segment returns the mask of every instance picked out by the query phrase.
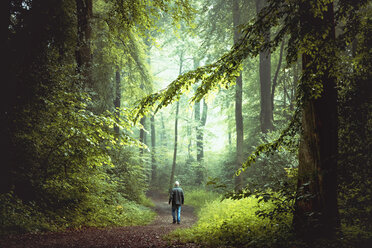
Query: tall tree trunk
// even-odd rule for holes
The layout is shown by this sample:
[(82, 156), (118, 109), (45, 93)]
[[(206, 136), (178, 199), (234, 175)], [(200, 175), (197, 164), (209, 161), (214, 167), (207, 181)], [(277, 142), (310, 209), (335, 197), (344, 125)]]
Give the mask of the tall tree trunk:
[(280, 50), (279, 60), (278, 63), (273, 80), (271, 92), (271, 100), (272, 112), (274, 109), (274, 99), (275, 91), (278, 81), (278, 77), (281, 66), (283, 56), (283, 52), (285, 43), (285, 40), (283, 39)]
[(164, 118), (162, 113), (160, 113), (161, 117), (161, 129), (162, 127), (160, 135), (161, 139), (161, 146), (163, 147), (167, 147), (168, 141), (167, 143), (166, 136), (166, 132)]
[(204, 158), (204, 128), (206, 124), (207, 117), (207, 113), (208, 107), (205, 101), (205, 99), (203, 99), (203, 110), (202, 115), (200, 121), (199, 138), (200, 139), (198, 139), (200, 143), (198, 149), (199, 150), (200, 148), (198, 162), (202, 162)]
[[(299, 166), (298, 173), (297, 198), (295, 204), (295, 212), (293, 222), (295, 229), (300, 236), (307, 238), (328, 238), (334, 236), (339, 224), (337, 202), (337, 170), (338, 132), (337, 101), (336, 80), (330, 73), (332, 64), (328, 61), (334, 55), (333, 51), (324, 49), (311, 51), (302, 55), (303, 70), (311, 70), (316, 72), (318, 68), (328, 68), (323, 70), (322, 80), (323, 90), (320, 97), (308, 99), (304, 104), (302, 123), (303, 131), (300, 144), (299, 153)], [(328, 4), (322, 18), (313, 16), (312, 6), (309, 2), (305, 1), (300, 4), (301, 24), (301, 31), (304, 36), (308, 34), (315, 36), (315, 39), (325, 44), (332, 44), (335, 39), (335, 32), (333, 12), (333, 4)], [(320, 60), (316, 64), (310, 65), (316, 58)]]
[(191, 122), (192, 123), (193, 114), (191, 111), (190, 121), (187, 122), (187, 128), (188, 144), (188, 160), (190, 160), (192, 156), (191, 154), (192, 152), (192, 126)]
[(179, 106), (179, 102), (178, 100), (176, 107), (175, 124), (175, 130), (174, 147), (173, 160), (171, 174), (170, 178), (170, 182), (169, 186), (171, 189), (174, 182), (174, 178), (176, 166), (177, 151), (178, 139), (178, 122)]
[[(262, 51), (259, 56), (259, 60), (260, 60), (259, 64), (260, 86), (260, 95), (261, 99), (260, 104), (261, 108), (260, 113), (260, 117), (261, 131), (266, 134), (268, 131), (273, 130), (273, 108), (271, 104), (271, 56), (270, 51)], [(265, 0), (256, 0), (256, 10), (257, 15), (266, 4), (268, 2)], [(270, 31), (263, 34), (266, 42), (270, 40)]]
[(155, 124), (155, 118), (153, 114), (151, 117), (151, 144), (152, 152), (151, 150), (152, 166), (152, 173), (151, 178), (152, 184), (154, 184), (156, 180), (156, 172), (157, 168), (156, 163), (156, 156), (155, 158), (156, 152), (156, 141)]
[(1, 24), (0, 35), (1, 42), (0, 45), (1, 49), (2, 87), (0, 98), (0, 138), (2, 165), (0, 169), (0, 193), (4, 193), (10, 191), (11, 179), (11, 172), (10, 174), (13, 150), (12, 147), (10, 126), (12, 122), (10, 116), (13, 111), (11, 111), (13, 104), (16, 99), (15, 89), (12, 77), (13, 77), (11, 65), (12, 66), (8, 39), (10, 34), (9, 29), (11, 15), (10, 10), (11, 0), (2, 0), (0, 6), (1, 16), (0, 26)]
[(293, 67), (293, 84), (291, 88), (290, 89), (290, 97), (288, 94), (289, 100), (289, 107), (292, 112), (294, 109), (294, 101), (296, 92), (296, 88), (298, 83), (299, 77), (299, 68), (300, 66), (298, 61)]
[(200, 101), (196, 102), (195, 101), (194, 108), (194, 115), (195, 121), (196, 127), (195, 125), (196, 143), (196, 159), (199, 163), (200, 161), (200, 125)]
[[(140, 130), (140, 134), (139, 141), (144, 144), (146, 145), (146, 135), (145, 131), (146, 125), (146, 118), (145, 116), (141, 118), (140, 123), (142, 126), (142, 128)], [(140, 154), (143, 155), (144, 151), (144, 150), (141, 146), (140, 150)]]
[[(175, 132), (174, 149), (173, 160), (171, 173), (170, 180), (169, 188), (171, 189), (174, 182), (174, 178), (176, 166), (177, 151), (178, 139), (178, 123), (179, 105), (179, 101), (177, 101), (176, 109), (175, 122)], [(183, 74), (182, 73), (183, 67), (183, 56), (184, 54), (182, 50), (179, 55), (180, 62), (179, 67), (179, 75)]]
[[(242, 74), (240, 73), (236, 80), (235, 93), (235, 111), (236, 133), (236, 169), (239, 169), (244, 161), (243, 152), (243, 148), (244, 136), (243, 127), (242, 104)], [(234, 43), (238, 42), (240, 35), (239, 31), (238, 31), (237, 27), (240, 23), (240, 17), (239, 0), (233, 0), (232, 11), (233, 17), (234, 39)], [(236, 176), (234, 184), (236, 190), (240, 190), (243, 185), (242, 173), (240, 176)]]
[(77, 69), (80, 74), (84, 77), (83, 81), (86, 88), (90, 88), (93, 87), (92, 82), (92, 76), (91, 72), (92, 62), (91, 49), (90, 42), (92, 33), (91, 22), (93, 11), (92, 13), (93, 4), (92, 0), (76, 0), (77, 16), (77, 44), (76, 55)]
[[(114, 103), (115, 111), (115, 118), (118, 123), (119, 123), (120, 119), (120, 115), (121, 99), (121, 82), (120, 71), (119, 67), (116, 68), (115, 79), (116, 77), (115, 84), (115, 99)], [(114, 128), (116, 134), (118, 138), (120, 134), (120, 130), (118, 125), (115, 125)]]

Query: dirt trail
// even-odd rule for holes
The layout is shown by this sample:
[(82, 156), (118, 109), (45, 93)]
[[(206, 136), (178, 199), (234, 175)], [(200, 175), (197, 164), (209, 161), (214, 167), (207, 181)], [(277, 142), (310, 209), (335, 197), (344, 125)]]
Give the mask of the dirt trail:
[(156, 219), (151, 224), (144, 226), (116, 227), (106, 228), (87, 228), (76, 230), (71, 230), (63, 232), (58, 232), (38, 234), (32, 234), (14, 235), (7, 237), (0, 238), (0, 248), (19, 248), (23, 247), (32, 248), (65, 248), (69, 247), (80, 248), (90, 247), (95, 248), (113, 248), (118, 247), (122, 248), (157, 247), (165, 248), (166, 247), (199, 247), (195, 244), (182, 244), (175, 242), (170, 243), (161, 239), (163, 236), (176, 228), (181, 228), (190, 227), (196, 221), (196, 217), (191, 206), (182, 206), (181, 225), (172, 224), (172, 220), (170, 208), (168, 204), (166, 195), (157, 194), (150, 197), (156, 205), (154, 209), (158, 215)]

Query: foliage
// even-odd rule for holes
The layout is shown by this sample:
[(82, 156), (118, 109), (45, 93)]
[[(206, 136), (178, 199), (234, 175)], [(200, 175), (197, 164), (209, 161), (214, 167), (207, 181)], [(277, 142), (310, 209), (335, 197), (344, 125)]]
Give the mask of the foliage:
[(206, 204), (219, 199), (221, 198), (221, 195), (213, 191), (202, 189), (196, 189), (189, 191), (185, 191), (185, 204), (190, 205), (194, 207), (199, 212), (201, 208), (205, 206)]
[(1, 222), (0, 235), (4, 234), (30, 232), (51, 231), (61, 230), (65, 228), (77, 228), (85, 226), (95, 226), (99, 227), (110, 226), (137, 225), (142, 225), (150, 222), (155, 218), (154, 214), (151, 210), (136, 203), (127, 200), (116, 193), (107, 191), (105, 196), (91, 194), (80, 204), (79, 208), (72, 209), (59, 207), (58, 209), (51, 209), (47, 210), (44, 206), (40, 206), (37, 202), (33, 202), (25, 203), (11, 192), (9, 193), (0, 195), (0, 200), (2, 203), (0, 207), (0, 216)]
[[(90, 97), (77, 91), (72, 91), (73, 87), (66, 82), (66, 86), (61, 82), (58, 87), (46, 97), (40, 97), (38, 108), (31, 104), (18, 118), (16, 124), (18, 128), (14, 138), (20, 153), (24, 153), (17, 158), (17, 167), (13, 167), (14, 179), (14, 191), (16, 195), (3, 195), (4, 205), (2, 219), (5, 223), (3, 231), (23, 231), (52, 230), (58, 227), (79, 227), (85, 225), (95, 226), (118, 225), (129, 225), (149, 222), (153, 217), (152, 211), (126, 199), (134, 200), (151, 206), (143, 195), (144, 187), (140, 185), (145, 180), (138, 180), (143, 168), (133, 164), (126, 164), (126, 171), (116, 177), (110, 175), (107, 170), (120, 162), (111, 160), (110, 152), (120, 146), (138, 145), (138, 142), (129, 136), (131, 126), (123, 109), (120, 123), (108, 112), (99, 116), (89, 110)], [(122, 130), (119, 142), (113, 131), (113, 125), (118, 125)], [(126, 160), (134, 155), (127, 154), (120, 160)], [(126, 179), (133, 184), (127, 185), (121, 183)], [(34, 123), (31, 130), (30, 123)]]
[(24, 204), (21, 199), (16, 197), (13, 192), (8, 192), (10, 193), (0, 195), (0, 214), (1, 226), (0, 233), (1, 235), (10, 233), (42, 231), (49, 230), (54, 230), (57, 228), (52, 222), (48, 220), (46, 216), (37, 210), (34, 201), (28, 204)]
[[(80, 17), (76, 11), (76, 0), (61, 1), (7, 1), (3, 12), (5, 21), (2, 37), (7, 65), (4, 76), (6, 104), (1, 110), (1, 130), (4, 135), (7, 155), (1, 170), (1, 194), (1, 219), (4, 223), (0, 232), (27, 231), (52, 230), (58, 227), (68, 227), (140, 224), (152, 220), (153, 212), (137, 204), (152, 206), (151, 202), (143, 195), (147, 187), (146, 169), (132, 147), (143, 146), (133, 136), (133, 124), (131, 115), (125, 108), (114, 109), (112, 98), (114, 94), (113, 75), (117, 71), (127, 85), (124, 105), (128, 105), (144, 92), (136, 87), (145, 82), (149, 85), (151, 80), (145, 56), (146, 49), (145, 38), (152, 39), (147, 30), (158, 30), (154, 22), (165, 13), (171, 15), (175, 23), (182, 19), (187, 20), (193, 11), (187, 1), (86, 1), (93, 4), (93, 19), (88, 15)], [(86, 34), (87, 56), (93, 58), (90, 70), (92, 82), (90, 86), (83, 86), (87, 78), (80, 66), (77, 43), (82, 21), (85, 17), (92, 35)], [(114, 133), (114, 127), (118, 127), (120, 134)]]
[(271, 201), (263, 202), (252, 196), (250, 197), (238, 200), (217, 200), (207, 203), (199, 212), (199, 219), (196, 225), (190, 229), (186, 230), (178, 230), (171, 233), (170, 237), (179, 239), (182, 241), (191, 241), (214, 247), (222, 245), (245, 247), (275, 247), (279, 245), (284, 245), (290, 236), (289, 234), (292, 216), (288, 213), (284, 213), (281, 222), (275, 222), (260, 218), (254, 213), (259, 210), (268, 210), (273, 207)]

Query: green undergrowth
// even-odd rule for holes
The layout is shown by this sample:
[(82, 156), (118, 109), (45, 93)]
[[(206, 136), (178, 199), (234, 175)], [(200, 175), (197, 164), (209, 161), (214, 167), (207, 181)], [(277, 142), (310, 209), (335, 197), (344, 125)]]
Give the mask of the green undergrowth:
[(218, 199), (221, 199), (221, 195), (217, 193), (212, 191), (208, 191), (201, 189), (194, 189), (189, 192), (185, 191), (185, 204), (189, 205), (194, 207), (197, 212), (204, 206), (209, 202), (211, 202)]
[(283, 214), (280, 222), (271, 221), (258, 217), (255, 213), (259, 210), (268, 210), (274, 207), (272, 203), (262, 201), (252, 196), (247, 198), (236, 200), (225, 199), (222, 202), (219, 198), (211, 202), (207, 202), (198, 212), (198, 221), (191, 229), (177, 229), (167, 237), (171, 239), (176, 239), (182, 242), (195, 242), (211, 247), (225, 246), (248, 247), (284, 247), (290, 237), (290, 228), (292, 217), (290, 214)]
[(0, 235), (4, 235), (14, 233), (39, 232), (63, 230), (67, 228), (95, 227), (118, 226), (143, 225), (150, 223), (154, 219), (156, 214), (149, 208), (153, 203), (148, 199), (143, 196), (144, 202), (148, 207), (126, 199), (119, 195), (107, 197), (90, 196), (79, 203), (78, 207), (74, 208), (62, 207), (58, 209), (50, 209), (40, 206), (33, 202), (27, 203), (23, 202), (12, 194), (10, 193), (0, 195)]
[(261, 212), (272, 213), (277, 207), (274, 202), (268, 201), (254, 195), (239, 200), (225, 199), (222, 202), (220, 196), (212, 192), (208, 192), (201, 190), (193, 190), (187, 194), (187, 204), (195, 207), (198, 214), (198, 221), (193, 227), (186, 229), (177, 229), (166, 236), (166, 239), (179, 241), (185, 243), (192, 242), (200, 244), (204, 247), (237, 247), (260, 248), (284, 248), (291, 247), (314, 248), (367, 248), (372, 247), (372, 233), (370, 229), (356, 225), (343, 225), (340, 233), (333, 240), (314, 240), (306, 241), (297, 239), (291, 226), (293, 217), (291, 212), (286, 212), (276, 213), (274, 218), (264, 218), (259, 216)]

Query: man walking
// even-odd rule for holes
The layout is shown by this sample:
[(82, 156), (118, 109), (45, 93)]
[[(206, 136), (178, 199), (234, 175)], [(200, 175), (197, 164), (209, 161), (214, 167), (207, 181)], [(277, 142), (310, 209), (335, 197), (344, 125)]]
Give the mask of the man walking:
[[(182, 205), (184, 204), (184, 196), (182, 188), (179, 187), (180, 184), (177, 180), (174, 185), (175, 186), (171, 191), (169, 199), (169, 204), (172, 203), (172, 210), (173, 224), (175, 224), (177, 220), (177, 225), (178, 224), (180, 224), (181, 206)], [(176, 219), (176, 215), (177, 213), (177, 217)]]

